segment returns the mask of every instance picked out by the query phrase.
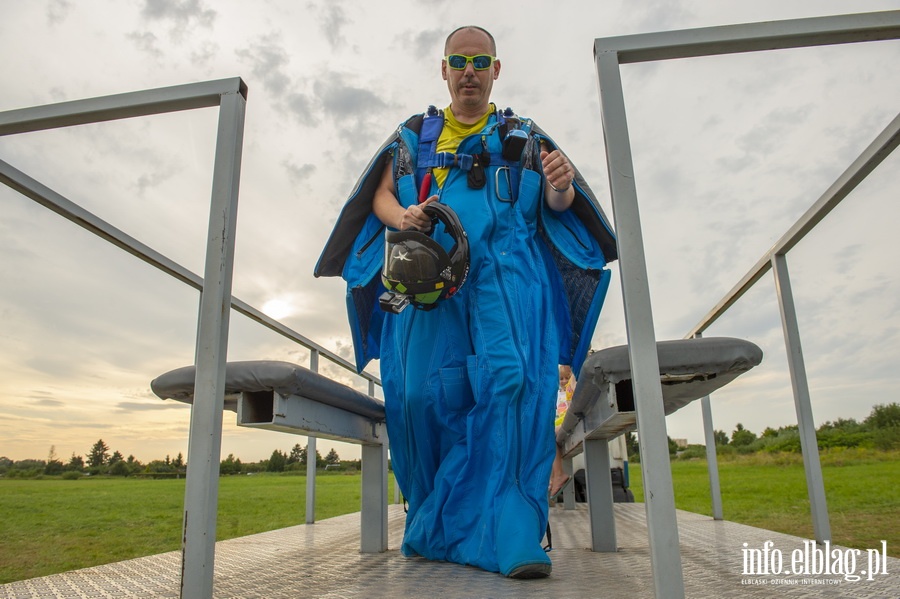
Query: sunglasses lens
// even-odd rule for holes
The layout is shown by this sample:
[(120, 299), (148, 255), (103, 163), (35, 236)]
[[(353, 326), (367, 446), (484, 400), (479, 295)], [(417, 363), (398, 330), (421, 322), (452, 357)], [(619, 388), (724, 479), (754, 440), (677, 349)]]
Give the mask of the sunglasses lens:
[(462, 55), (457, 55), (456, 54), (448, 56), (448, 64), (451, 68), (456, 70), (460, 70), (464, 69), (467, 63), (467, 57)]
[(491, 57), (487, 55), (479, 55), (472, 58), (473, 65), (476, 70), (484, 70), (490, 67), (491, 63)]

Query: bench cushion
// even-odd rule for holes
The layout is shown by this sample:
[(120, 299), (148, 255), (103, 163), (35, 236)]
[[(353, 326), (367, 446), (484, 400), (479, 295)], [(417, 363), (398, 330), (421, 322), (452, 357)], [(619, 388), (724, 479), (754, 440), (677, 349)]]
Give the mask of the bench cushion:
[[(746, 340), (727, 337), (710, 337), (661, 341), (657, 342), (657, 349), (664, 408), (664, 413), (668, 415), (728, 384), (740, 375), (761, 363), (763, 354), (761, 348)], [(632, 379), (628, 346), (617, 346), (598, 351), (588, 356), (581, 370), (581, 377), (563, 423), (557, 433), (557, 441), (562, 444), (566, 437), (573, 432), (580, 419), (593, 408), (600, 395), (600, 389)], [(581, 384), (589, 379), (592, 384)]]
[[(384, 406), (383, 402), (299, 365), (280, 361), (239, 361), (227, 363), (225, 381), (226, 409), (237, 411), (235, 396), (243, 392), (273, 391), (285, 396), (297, 395), (354, 413), (376, 421), (384, 421)], [(151, 381), (151, 388), (156, 395), (164, 399), (169, 398), (192, 404), (194, 391), (195, 369), (193, 365), (170, 371)]]

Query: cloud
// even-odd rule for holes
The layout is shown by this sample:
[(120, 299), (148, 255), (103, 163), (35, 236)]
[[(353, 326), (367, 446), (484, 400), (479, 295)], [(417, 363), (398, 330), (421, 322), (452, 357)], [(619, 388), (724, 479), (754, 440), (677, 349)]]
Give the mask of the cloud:
[(70, 12), (71, 2), (64, 0), (49, 0), (47, 7), (47, 21), (52, 25), (58, 25), (64, 22)]
[(265, 90), (278, 98), (283, 97), (291, 85), (291, 79), (284, 71), (290, 60), (289, 55), (284, 47), (278, 34), (268, 34), (251, 43), (248, 48), (234, 51), (240, 59), (250, 64), (253, 75), (262, 82)]
[(154, 172), (141, 174), (137, 179), (136, 184), (138, 191), (138, 195), (143, 196), (147, 190), (157, 187), (163, 182), (170, 178), (173, 173), (171, 172), (165, 172), (158, 171)]
[(320, 16), (319, 20), (322, 26), (322, 30), (326, 39), (333, 49), (345, 45), (345, 40), (342, 31), (349, 21), (346, 16), (344, 9), (340, 2), (336, 0), (324, 4), (319, 11)]
[(157, 37), (151, 32), (131, 32), (125, 36), (132, 41), (137, 49), (157, 59), (161, 58), (163, 54), (159, 48), (157, 42)]
[(319, 111), (318, 103), (315, 97), (301, 93), (292, 93), (288, 95), (286, 103), (288, 111), (300, 124), (311, 127), (315, 127), (320, 123), (320, 119), (316, 116), (316, 112)]
[(338, 73), (333, 73), (330, 77), (316, 80), (313, 86), (314, 92), (326, 115), (332, 119), (339, 137), (354, 147), (377, 147), (376, 144), (383, 139), (385, 130), (385, 115), (392, 106), (367, 86), (359, 86), (348, 82), (349, 77)]
[(421, 30), (417, 29), (410, 31), (404, 32), (398, 36), (398, 45), (404, 48), (409, 48), (409, 52), (415, 56), (435, 56), (442, 55), (443, 51), (443, 44), (447, 34), (444, 28), (433, 28), (435, 29)]
[(790, 129), (801, 126), (808, 121), (811, 111), (811, 105), (807, 104), (802, 106), (777, 108), (771, 111), (745, 133), (737, 137), (735, 141), (737, 147), (749, 156), (770, 154), (788, 134)]
[(308, 182), (316, 173), (316, 165), (307, 163), (300, 165), (295, 164), (285, 159), (282, 163), (282, 165), (288, 173), (290, 180), (296, 184)]
[(208, 41), (202, 41), (198, 49), (196, 49), (191, 52), (190, 59), (193, 64), (204, 65), (211, 63), (219, 51), (219, 47), (216, 43)]
[(38, 399), (31, 404), (35, 407), (44, 408), (58, 408), (64, 406), (65, 402), (58, 400), (46, 398), (42, 399)]
[(182, 40), (190, 29), (196, 26), (211, 28), (217, 16), (216, 10), (205, 8), (202, 0), (145, 0), (141, 15), (151, 21), (163, 21), (171, 24), (170, 35), (176, 41)]
[(164, 409), (180, 409), (178, 410), (190, 409), (188, 405), (184, 403), (172, 400), (164, 400), (157, 398), (154, 394), (155, 402), (148, 401), (144, 402), (121, 402), (115, 405), (117, 410), (123, 412), (147, 412), (156, 413)]

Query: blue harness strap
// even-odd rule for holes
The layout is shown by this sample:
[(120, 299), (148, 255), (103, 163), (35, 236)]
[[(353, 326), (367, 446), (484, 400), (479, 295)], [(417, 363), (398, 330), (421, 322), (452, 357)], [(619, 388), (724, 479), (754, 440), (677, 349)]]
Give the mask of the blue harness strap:
[(447, 166), (434, 164), (438, 140), (442, 131), (444, 123), (443, 113), (432, 105), (428, 109), (424, 117), (419, 133), (418, 148), (416, 164), (416, 189), (420, 185), (425, 174), (428, 170), (437, 166), (442, 167)]
[[(504, 156), (502, 152), (488, 152), (484, 141), (485, 150), (481, 155), (449, 152), (437, 152), (437, 145), (445, 123), (443, 112), (432, 105), (428, 107), (421, 124), (419, 135), (416, 162), (416, 187), (419, 187), (426, 173), (435, 168), (458, 168), (464, 171), (470, 171), (475, 167), (495, 166), (507, 168), (511, 176), (511, 185), (514, 196), (518, 185), (521, 162), (518, 158), (511, 160)], [(505, 111), (497, 111), (495, 125), (489, 130), (488, 136), (496, 130), (502, 139), (510, 129), (512, 125), (526, 136), (530, 134), (530, 121), (521, 122), (508, 107)]]

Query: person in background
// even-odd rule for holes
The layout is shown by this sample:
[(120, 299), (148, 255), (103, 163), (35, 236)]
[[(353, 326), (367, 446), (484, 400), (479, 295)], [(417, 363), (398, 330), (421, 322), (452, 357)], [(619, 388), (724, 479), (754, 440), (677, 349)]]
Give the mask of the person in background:
[[(555, 426), (557, 430), (562, 423), (574, 393), (576, 380), (569, 365), (559, 365), (559, 387), (557, 395)], [(551, 470), (549, 489), (550, 500), (555, 501), (568, 486), (573, 478), (563, 470), (561, 448), (557, 443), (555, 455)]]

